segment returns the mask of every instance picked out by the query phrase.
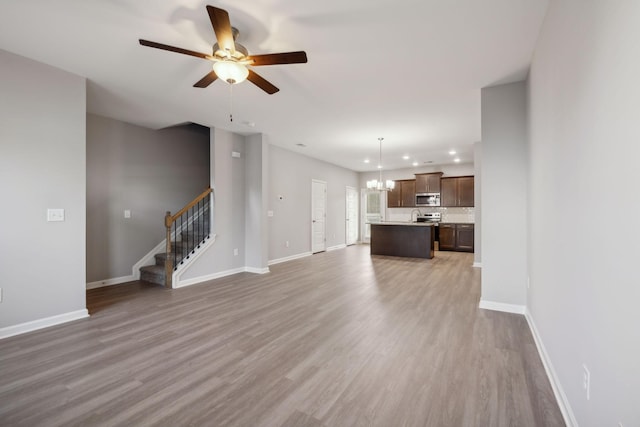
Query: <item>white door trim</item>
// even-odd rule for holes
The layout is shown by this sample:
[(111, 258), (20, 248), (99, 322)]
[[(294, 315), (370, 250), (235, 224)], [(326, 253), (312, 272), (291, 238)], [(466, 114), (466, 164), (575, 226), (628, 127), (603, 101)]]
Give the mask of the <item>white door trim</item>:
[[(357, 189), (354, 187), (346, 186), (345, 191), (345, 245), (351, 245), (357, 243), (358, 239), (358, 202), (359, 198)], [(350, 215), (349, 208), (349, 198), (350, 192), (354, 195), (355, 205), (355, 215)], [(352, 240), (350, 240), (350, 227), (355, 227), (355, 237), (352, 242)], [(353, 221), (355, 225), (351, 224)]]

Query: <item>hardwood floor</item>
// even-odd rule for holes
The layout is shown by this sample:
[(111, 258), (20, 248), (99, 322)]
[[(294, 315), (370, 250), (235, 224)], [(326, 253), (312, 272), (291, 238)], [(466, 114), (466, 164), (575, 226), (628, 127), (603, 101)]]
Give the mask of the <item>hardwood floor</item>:
[(471, 267), (473, 254), (438, 251), (432, 260), (370, 257), (368, 246), (353, 246), (343, 249), (272, 266), (271, 273), (263, 275), (244, 273), (181, 289), (168, 290), (138, 282), (88, 291), (90, 318), (0, 341), (0, 425), (5, 426), (310, 426), (560, 426), (564, 424), (524, 317), (478, 309), (480, 290), (480, 271)]

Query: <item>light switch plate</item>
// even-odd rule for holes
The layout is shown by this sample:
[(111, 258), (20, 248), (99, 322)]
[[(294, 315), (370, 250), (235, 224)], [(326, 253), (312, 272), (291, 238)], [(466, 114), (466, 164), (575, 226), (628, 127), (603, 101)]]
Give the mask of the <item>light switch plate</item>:
[(131, 211), (127, 209), (128, 210), (124, 210), (124, 218), (131, 218)]
[(269, 217), (273, 217), (274, 215), (274, 214), (273, 210), (268, 210), (267, 212), (267, 216)]
[(65, 214), (64, 209), (48, 209), (47, 212), (47, 221), (50, 222), (55, 222), (64, 221), (65, 219)]

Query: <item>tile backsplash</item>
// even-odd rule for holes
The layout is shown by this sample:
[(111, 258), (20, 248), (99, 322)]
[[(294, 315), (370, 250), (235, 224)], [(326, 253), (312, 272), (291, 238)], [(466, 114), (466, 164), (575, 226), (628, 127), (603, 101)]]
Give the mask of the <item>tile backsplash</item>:
[[(419, 210), (421, 213), (434, 212), (440, 212), (442, 216), (441, 222), (462, 223), (475, 223), (475, 207), (464, 207), (460, 208), (452, 207), (421, 207), (419, 208), (386, 208), (386, 220), (391, 221), (410, 221), (412, 213), (415, 209)], [(414, 217), (415, 219), (415, 213), (413, 213)]]

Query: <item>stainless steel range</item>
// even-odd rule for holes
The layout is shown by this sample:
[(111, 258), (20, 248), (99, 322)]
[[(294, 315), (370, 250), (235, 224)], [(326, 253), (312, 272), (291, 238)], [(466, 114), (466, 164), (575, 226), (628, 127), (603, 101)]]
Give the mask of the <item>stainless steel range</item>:
[(425, 222), (434, 223), (434, 225), (438, 225), (438, 224), (441, 220), (441, 213), (439, 212), (426, 212), (428, 213), (421, 214), (417, 216), (417, 222)]

